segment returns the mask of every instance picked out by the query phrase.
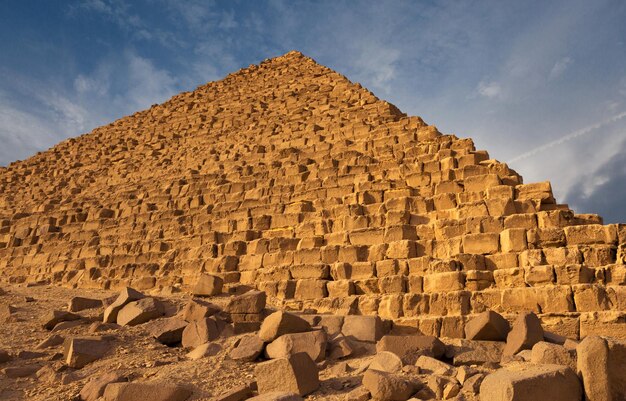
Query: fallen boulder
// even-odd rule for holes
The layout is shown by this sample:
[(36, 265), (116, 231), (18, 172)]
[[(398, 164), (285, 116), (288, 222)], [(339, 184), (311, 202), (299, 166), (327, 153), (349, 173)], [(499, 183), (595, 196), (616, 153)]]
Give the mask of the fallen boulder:
[(317, 366), (307, 353), (299, 353), (283, 358), (275, 359), (258, 364), (255, 368), (255, 375), (257, 380), (258, 390), (260, 394), (278, 391), (284, 391), (296, 393), (302, 396), (309, 394), (317, 389), (320, 385)]
[(325, 359), (327, 344), (327, 338), (326, 334), (322, 329), (308, 332), (284, 334), (267, 345), (265, 349), (265, 353), (266, 357), (272, 359), (281, 358), (301, 352), (306, 352), (314, 361), (318, 362)]
[(486, 376), (482, 382), (479, 393), (481, 401), (535, 401), (539, 400), (562, 401), (574, 401), (581, 400), (582, 394), (582, 388), (579, 380), (575, 373), (568, 367), (557, 365), (535, 365), (524, 364), (509, 368), (503, 368)]
[(205, 274), (201, 274), (195, 286), (192, 291), (192, 294), (196, 296), (213, 296), (221, 294), (223, 285), (223, 279), (219, 277), (212, 275)]
[(200, 320), (194, 321), (188, 324), (183, 331), (181, 341), (183, 348), (194, 348), (200, 345), (216, 339), (219, 335), (219, 329), (216, 320), (212, 318), (206, 318)]
[(186, 357), (191, 360), (196, 360), (201, 359), (205, 357), (217, 355), (223, 348), (218, 344), (209, 342), (200, 345), (193, 349), (193, 350), (186, 354)]
[(386, 351), (392, 352), (402, 359), (405, 364), (414, 364), (421, 355), (430, 356), (437, 358), (441, 358), (445, 352), (445, 345), (437, 337), (431, 336), (409, 335), (384, 335), (376, 345), (377, 352)]
[(347, 337), (350, 337), (356, 340), (366, 342), (375, 342), (381, 339), (384, 334), (388, 331), (387, 325), (377, 316), (348, 315), (344, 317), (342, 328), (342, 334)]
[(72, 312), (76, 312), (88, 309), (99, 308), (103, 306), (102, 300), (82, 297), (74, 297), (70, 299), (68, 306), (68, 310)]
[(492, 311), (485, 311), (467, 322), (464, 329), (466, 339), (471, 340), (496, 341), (505, 341), (510, 328), (508, 321), (499, 314)]
[(530, 362), (537, 364), (550, 364), (561, 365), (570, 367), (574, 371), (576, 371), (576, 355), (575, 351), (568, 350), (564, 346), (550, 343), (541, 340), (532, 347)]
[(103, 321), (105, 323), (116, 323), (119, 311), (127, 304), (134, 301), (144, 298), (143, 294), (131, 288), (125, 287), (120, 293), (114, 302), (107, 306), (104, 312)]
[(155, 320), (149, 323), (148, 332), (159, 342), (166, 345), (173, 345), (181, 342), (184, 329), (187, 327), (188, 323), (181, 319), (174, 317), (168, 318)]
[(396, 373), (401, 371), (403, 366), (403, 361), (395, 354), (391, 352), (385, 351), (379, 351), (370, 363), (368, 369), (371, 369), (391, 373)]
[(256, 360), (263, 351), (264, 346), (264, 342), (256, 335), (249, 335), (241, 338), (234, 348), (229, 354), (230, 358), (234, 360), (239, 360), (249, 362)]
[(92, 377), (81, 390), (79, 395), (82, 401), (96, 401), (103, 396), (105, 388), (108, 384), (120, 382), (126, 382), (128, 379), (119, 372), (109, 372), (98, 376)]
[(75, 321), (81, 319), (81, 316), (67, 311), (62, 311), (54, 310), (48, 313), (44, 319), (45, 323), (43, 325), (44, 328), (48, 330), (52, 330), (56, 325), (62, 322), (71, 321)]
[(108, 340), (101, 337), (76, 337), (72, 338), (67, 338), (64, 343), (64, 357), (67, 365), (73, 368), (79, 369), (92, 362), (101, 358), (108, 353), (111, 348), (111, 344)]
[(266, 307), (266, 294), (262, 291), (250, 291), (238, 296), (232, 297), (224, 310), (229, 313), (236, 314), (258, 314)]
[(287, 334), (309, 331), (312, 327), (305, 320), (294, 314), (282, 311), (278, 311), (271, 314), (264, 319), (258, 334), (261, 339), (266, 342), (271, 342), (280, 336)]
[(363, 386), (366, 388), (374, 399), (390, 401), (407, 401), (415, 391), (414, 384), (400, 376), (390, 373), (370, 369), (365, 372), (362, 381)]
[(577, 371), (583, 382), (584, 386), (585, 399), (589, 401), (611, 401), (626, 400), (626, 342), (594, 336), (588, 336), (576, 348), (577, 356)]
[(104, 401), (143, 401), (147, 400), (154, 401), (185, 401), (192, 395), (192, 391), (178, 385), (174, 385), (163, 383), (112, 383), (107, 385), (104, 392)]
[(543, 340), (543, 329), (539, 319), (533, 312), (527, 312), (519, 315), (513, 324), (511, 330), (507, 336), (506, 345), (503, 351), (503, 357), (511, 356), (523, 350), (530, 349), (538, 342)]
[(117, 320), (117, 324), (123, 326), (133, 326), (144, 323), (157, 318), (163, 316), (165, 312), (164, 305), (157, 299), (151, 297), (147, 297), (139, 300), (128, 303), (118, 312)]
[(189, 322), (206, 318), (211, 316), (215, 314), (220, 311), (219, 307), (213, 304), (206, 301), (197, 299), (193, 299), (188, 302), (184, 308), (182, 312), (182, 319)]

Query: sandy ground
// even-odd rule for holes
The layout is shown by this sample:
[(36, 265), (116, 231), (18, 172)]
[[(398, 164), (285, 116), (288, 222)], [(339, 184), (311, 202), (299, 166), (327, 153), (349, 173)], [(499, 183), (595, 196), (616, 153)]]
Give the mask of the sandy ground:
[[(41, 326), (51, 310), (67, 310), (68, 301), (75, 296), (79, 296), (102, 299), (116, 295), (116, 292), (43, 286), (1, 286), (6, 294), (0, 296), (0, 304), (12, 305), (16, 310), (7, 323), (0, 323), (0, 350), (6, 350), (13, 356), (13, 360), (0, 365), (0, 369), (29, 366), (43, 367), (48, 365), (63, 373), (54, 379), (38, 378), (36, 374), (22, 378), (9, 378), (4, 374), (0, 374), (0, 400), (36, 400), (56, 401), (79, 400), (78, 394), (89, 378), (111, 371), (120, 371), (132, 381), (161, 381), (180, 384), (193, 390), (193, 395), (189, 400), (210, 400), (238, 386), (254, 380), (254, 363), (244, 363), (231, 360), (227, 355), (241, 335), (215, 340), (223, 349), (216, 355), (193, 361), (184, 357), (188, 350), (162, 345), (149, 335), (144, 324), (133, 327), (122, 327), (96, 334), (114, 336), (114, 349), (105, 357), (77, 370), (65, 367), (63, 363), (63, 345), (37, 350), (37, 345), (52, 333)], [(349, 359), (349, 366), (356, 368), (349, 373), (336, 374), (338, 362), (322, 362), (320, 374), (321, 386), (319, 390), (308, 396), (306, 400), (339, 400), (345, 398), (345, 394), (360, 384), (359, 365), (368, 362), (369, 355)], [(90, 324), (101, 319), (103, 308), (77, 312), (85, 318), (84, 323), (55, 333), (64, 337), (93, 335), (87, 332)], [(176, 313), (191, 297), (186, 294), (177, 294), (172, 296), (159, 298), (168, 304), (170, 314)], [(217, 304), (224, 304), (227, 297), (217, 297), (209, 300)], [(26, 355), (25, 351), (38, 352), (42, 355)]]

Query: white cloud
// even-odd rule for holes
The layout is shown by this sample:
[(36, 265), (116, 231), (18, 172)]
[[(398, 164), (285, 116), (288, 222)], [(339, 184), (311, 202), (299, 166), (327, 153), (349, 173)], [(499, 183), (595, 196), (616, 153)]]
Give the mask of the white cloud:
[(482, 96), (489, 98), (500, 98), (503, 93), (502, 86), (498, 82), (492, 81), (491, 82), (481, 81), (478, 85), (476, 89), (478, 93)]
[(555, 79), (561, 76), (572, 62), (571, 58), (568, 57), (564, 57), (556, 62), (552, 68), (549, 74), (549, 79)]
[[(20, 83), (19, 87), (10, 90), (0, 87), (0, 141), (4, 146), (0, 146), (0, 165), (4, 165), (16, 159), (28, 157), (34, 153), (45, 149), (66, 138), (81, 134), (110, 121), (146, 108), (155, 103), (161, 103), (181, 91), (180, 80), (167, 71), (157, 67), (149, 60), (138, 55), (132, 51), (126, 51), (122, 57), (114, 63), (110, 60), (104, 62), (91, 73), (78, 75), (69, 87), (63, 88), (53, 81), (45, 82), (34, 81), (26, 77), (16, 77)], [(118, 78), (118, 85), (115, 91), (111, 85), (112, 77)], [(20, 97), (25, 101), (19, 103), (12, 99)]]

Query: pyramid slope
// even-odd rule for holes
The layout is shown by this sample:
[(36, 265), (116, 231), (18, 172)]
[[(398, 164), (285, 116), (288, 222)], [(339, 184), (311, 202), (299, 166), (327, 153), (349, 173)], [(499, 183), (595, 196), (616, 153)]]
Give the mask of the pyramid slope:
[(568, 335), (623, 332), (626, 315), (626, 231), (621, 225), (604, 225), (597, 215), (578, 215), (555, 200), (549, 183), (524, 184), (518, 173), (474, 148), (472, 140), (443, 135), (417, 117), (409, 117), (367, 90), (297, 52), (291, 52), (177, 96), (164, 103), (94, 130), (0, 171), (0, 278), (10, 282), (41, 281), (72, 286), (114, 289), (129, 285), (142, 290), (165, 291), (189, 288), (203, 272), (218, 275), (234, 290), (240, 284), (263, 289), (274, 303), (297, 309), (313, 308), (321, 312), (376, 314), (440, 335), (459, 335), (467, 316), (490, 308), (507, 314), (530, 309)]

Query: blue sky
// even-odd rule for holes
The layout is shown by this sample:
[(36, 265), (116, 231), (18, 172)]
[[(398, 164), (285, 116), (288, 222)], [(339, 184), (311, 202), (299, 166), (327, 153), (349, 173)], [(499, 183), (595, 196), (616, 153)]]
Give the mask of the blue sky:
[(182, 90), (191, 90), (205, 82), (220, 79), (230, 72), (295, 49), (357, 81), (411, 115), (418, 115), (444, 132), (473, 138), (478, 148), (488, 150), (493, 157), (506, 162), (524, 176), (526, 182), (551, 180), (558, 200), (570, 204), (577, 212), (602, 214), (607, 222), (626, 222), (626, 6), (624, 1), (354, 1), (239, 1), (160, 0), (6, 1), (0, 5), (0, 165), (23, 159), (62, 140), (163, 101)]

